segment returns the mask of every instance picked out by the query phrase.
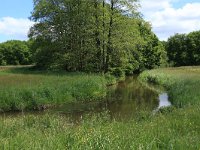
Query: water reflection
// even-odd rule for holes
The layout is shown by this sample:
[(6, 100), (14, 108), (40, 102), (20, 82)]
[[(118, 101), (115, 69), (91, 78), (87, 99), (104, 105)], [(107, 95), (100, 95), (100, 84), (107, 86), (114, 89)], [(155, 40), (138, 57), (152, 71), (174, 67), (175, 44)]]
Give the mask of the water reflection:
[(163, 93), (159, 94), (159, 103), (158, 107), (154, 110), (153, 109), (153, 114), (154, 114), (159, 111), (159, 109), (166, 107), (171, 106), (171, 102), (169, 101), (169, 97), (167, 93)]
[(129, 77), (125, 82), (119, 83), (117, 87), (114, 89), (110, 89), (106, 97), (108, 105), (107, 110), (109, 110), (114, 118), (118, 118), (120, 117), (124, 118), (128, 118), (137, 114), (139, 110), (140, 111), (151, 111), (157, 107), (159, 102), (158, 99), (158, 95), (154, 92), (147, 88), (141, 85), (138, 81), (136, 77)]
[(168, 95), (167, 93), (163, 93), (159, 95), (159, 104), (158, 109), (159, 109), (163, 107), (167, 107), (171, 105), (171, 101), (170, 103)]
[(72, 118), (77, 119), (79, 120), (83, 114), (88, 113), (93, 113), (107, 111), (110, 113), (111, 117), (117, 119), (115, 120), (126, 119), (133, 117), (139, 112), (144, 111), (149, 111), (149, 113), (161, 107), (171, 105), (169, 101), (168, 102), (168, 97), (167, 93), (164, 93), (160, 95), (152, 90), (144, 86), (139, 82), (138, 81), (136, 76), (132, 76), (134, 77), (129, 77), (123, 82), (119, 83), (119, 84), (114, 86), (108, 87), (108, 92), (106, 98), (99, 102), (80, 103), (67, 105), (59, 109), (55, 110), (68, 115), (72, 116)]

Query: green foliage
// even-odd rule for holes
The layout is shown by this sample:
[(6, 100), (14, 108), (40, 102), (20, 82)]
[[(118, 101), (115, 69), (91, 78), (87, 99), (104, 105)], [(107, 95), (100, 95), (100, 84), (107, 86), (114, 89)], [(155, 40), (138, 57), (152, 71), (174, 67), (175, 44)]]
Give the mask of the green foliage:
[(31, 57), (31, 53), (28, 45), (27, 42), (14, 40), (12, 40), (0, 44), (0, 65), (27, 65), (32, 63)]
[(137, 0), (122, 0), (118, 1), (112, 0), (107, 1), (103, 0), (83, 1), (85, 0), (62, 0), (56, 1), (34, 0), (34, 8), (30, 20), (37, 22), (30, 30), (29, 36), (32, 42), (32, 49), (34, 56), (34, 60), (37, 66), (39, 67), (56, 70), (59, 69), (70, 71), (99, 72), (107, 72), (112, 69), (119, 68), (127, 74), (131, 74), (135, 71), (153, 68), (165, 64), (166, 54), (161, 43), (160, 44), (157, 37), (152, 33), (150, 24), (144, 21), (138, 11), (138, 4)]
[(149, 24), (144, 22), (143, 24), (143, 21), (140, 25), (141, 35), (144, 41), (142, 45), (141, 50), (142, 55), (140, 57), (140, 61), (142, 62), (140, 65), (139, 69), (142, 71), (146, 69), (151, 69), (156, 68), (161, 66), (163, 67), (167, 65), (167, 54), (163, 45), (158, 39), (154, 33), (152, 33), (151, 29)]
[(169, 38), (166, 44), (166, 48), (168, 55), (170, 63), (171, 64), (174, 66), (184, 66), (195, 65), (199, 65), (200, 63), (200, 54), (199, 50), (200, 46), (200, 31), (194, 31), (196, 32), (192, 32), (186, 35), (187, 34), (177, 34)]
[(124, 71), (120, 68), (113, 68), (109, 71), (111, 74), (112, 75), (119, 78), (120, 77), (125, 76), (124, 73)]
[(109, 71), (112, 76), (116, 77), (118, 81), (122, 81), (125, 80), (125, 74), (124, 70), (123, 70), (120, 68), (113, 68)]
[(109, 85), (113, 85), (117, 83), (117, 81), (116, 77), (110, 74), (111, 73), (106, 73), (104, 76), (106, 80), (108, 86)]

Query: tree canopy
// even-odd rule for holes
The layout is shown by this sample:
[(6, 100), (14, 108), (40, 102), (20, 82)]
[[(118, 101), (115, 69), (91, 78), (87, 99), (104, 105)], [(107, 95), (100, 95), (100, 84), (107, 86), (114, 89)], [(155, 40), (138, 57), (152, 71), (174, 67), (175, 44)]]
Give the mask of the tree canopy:
[(0, 65), (27, 65), (31, 63), (32, 63), (31, 56), (31, 51), (30, 51), (28, 42), (16, 40), (10, 40), (12, 41), (3, 42), (5, 43), (0, 43)]
[(34, 0), (34, 8), (30, 20), (37, 22), (30, 30), (29, 36), (33, 42), (32, 48), (34, 52), (34, 60), (37, 66), (50, 69), (64, 69), (68, 71), (106, 72), (118, 69), (120, 69), (127, 73), (131, 73), (137, 70), (150, 69), (166, 63), (166, 53), (162, 44), (151, 30), (151, 25), (147, 22), (143, 20), (138, 10), (138, 4), (137, 0), (58, 0)]
[(170, 63), (175, 66), (179, 66), (196, 65), (200, 65), (200, 31), (196, 31), (188, 34), (177, 34), (169, 38), (166, 44), (166, 48), (168, 55)]

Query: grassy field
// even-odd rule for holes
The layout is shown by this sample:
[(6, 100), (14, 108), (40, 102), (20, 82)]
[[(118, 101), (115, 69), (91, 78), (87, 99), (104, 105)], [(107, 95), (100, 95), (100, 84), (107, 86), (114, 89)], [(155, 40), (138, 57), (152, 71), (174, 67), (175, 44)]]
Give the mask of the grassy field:
[(29, 109), (43, 109), (46, 107), (48, 107), (69, 102), (80, 101), (87, 101), (96, 100), (105, 96), (106, 92), (106, 82), (104, 77), (98, 75), (90, 74), (90, 75), (82, 73), (75, 73), (55, 72), (39, 71), (35, 71), (31, 69), (26, 67), (24, 68), (2, 67), (0, 73), (0, 111), (22, 110)]
[(167, 150), (165, 149), (196, 150), (200, 149), (200, 103), (199, 105), (200, 98), (199, 93), (200, 71), (200, 67), (186, 67), (182, 68), (177, 68), (159, 69), (145, 72), (140, 75), (140, 80), (144, 82), (151, 82), (165, 86), (169, 92), (169, 95), (174, 105), (173, 107), (165, 108), (161, 110), (155, 115), (144, 112), (139, 112), (135, 118), (125, 122), (119, 122), (112, 119), (108, 112), (103, 113), (96, 115), (91, 115), (83, 116), (81, 123), (77, 125), (72, 124), (67, 117), (54, 114), (48, 114), (40, 116), (35, 116), (31, 115), (14, 117), (0, 117), (0, 149), (8, 149), (12, 150), (23, 149), (67, 149), (82, 150), (97, 149), (101, 150), (114, 149), (112, 150), (121, 149), (125, 150), (130, 149), (159, 149)]

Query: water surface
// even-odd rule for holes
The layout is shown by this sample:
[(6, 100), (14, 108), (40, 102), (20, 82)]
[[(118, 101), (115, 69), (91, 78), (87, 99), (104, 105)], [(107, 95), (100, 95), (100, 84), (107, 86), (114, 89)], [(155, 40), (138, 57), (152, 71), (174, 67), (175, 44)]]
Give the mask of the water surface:
[(170, 106), (171, 104), (168, 99), (168, 97), (167, 93), (163, 93), (159, 94), (153, 90), (144, 86), (137, 80), (137, 76), (133, 76), (131, 77), (127, 77), (125, 81), (121, 82), (116, 85), (107, 87), (107, 96), (100, 101), (84, 102), (80, 103), (80, 102), (63, 105), (62, 107), (51, 109), (43, 112), (13, 113), (8, 113), (5, 115), (11, 116), (31, 114), (36, 115), (42, 115), (46, 113), (53, 113), (65, 115), (69, 117), (74, 122), (79, 122), (82, 118), (83, 115), (88, 114), (92, 114), (101, 112), (105, 112), (105, 111), (109, 113), (112, 119), (119, 120), (129, 119), (133, 117), (137, 116), (138, 113), (144, 112), (148, 112), (150, 113), (155, 112), (162, 107)]
[(137, 76), (133, 76), (131, 77), (127, 77), (127, 79), (123, 82), (121, 82), (116, 85), (108, 87), (108, 89), (107, 96), (101, 101), (96, 102), (78, 103), (68, 104), (58, 109), (55, 109), (54, 111), (69, 115), (73, 117), (74, 119), (78, 119), (79, 120), (83, 114), (92, 113), (96, 113), (106, 111), (110, 113), (111, 117), (117, 120), (126, 119), (128, 119), (135, 116), (139, 113), (143, 111), (151, 113), (152, 112), (159, 109), (159, 108), (171, 105), (172, 104), (168, 101), (168, 97), (167, 93), (163, 93), (159, 94), (156, 92), (144, 86), (137, 80)]

